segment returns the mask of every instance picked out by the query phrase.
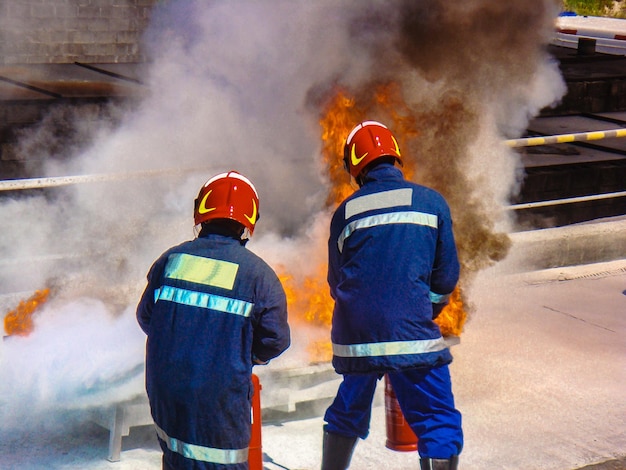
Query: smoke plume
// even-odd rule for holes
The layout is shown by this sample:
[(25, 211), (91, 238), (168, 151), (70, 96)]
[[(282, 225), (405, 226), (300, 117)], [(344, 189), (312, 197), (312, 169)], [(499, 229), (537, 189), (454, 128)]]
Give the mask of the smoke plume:
[[(201, 185), (215, 173), (235, 168), (253, 180), (261, 196), (260, 221), (249, 248), (292, 274), (308, 274), (325, 255), (327, 210), (324, 203), (330, 185), (319, 159), (321, 106), (341, 87), (370, 102), (376, 86), (393, 82), (402, 100), (401, 119), (408, 124), (403, 153), (416, 166), (415, 179), (440, 191), (450, 201), (465, 278), (506, 256), (511, 221), (505, 208), (511, 195), (519, 190), (521, 166), (515, 153), (507, 149), (502, 140), (519, 136), (530, 118), (565, 92), (557, 66), (544, 50), (557, 12), (556, 1), (442, 0), (386, 0), (291, 2), (173, 0), (156, 4), (145, 46), (151, 60), (144, 81), (146, 95), (138, 106), (121, 117), (116, 127), (106, 126), (90, 135), (90, 145), (72, 158), (46, 159), (41, 168), (42, 176), (112, 174), (123, 176), (113, 181), (78, 184), (18, 197), (2, 197), (0, 208), (3, 229), (0, 238), (0, 282), (5, 294), (28, 293), (43, 287), (53, 287), (56, 310), (39, 312), (42, 323), (81, 311), (73, 320), (113, 328), (100, 315), (103, 309), (116, 318), (132, 317), (151, 262), (168, 247), (192, 237), (192, 203)], [(49, 340), (59, 347), (48, 351), (64, 364), (82, 361), (81, 342), (67, 347), (44, 335), (44, 327), (33, 339), (12, 338), (4, 344), (3, 362), (16, 355), (12, 348), (19, 348), (25, 373), (11, 376), (15, 392), (0, 391), (0, 420), (15, 396), (37, 396), (52, 407), (59, 397), (49, 390), (83, 390), (86, 381), (66, 381), (64, 375), (41, 382), (33, 379), (44, 364), (34, 358)], [(367, 118), (390, 122), (397, 118), (389, 108), (372, 105)], [(41, 128), (24, 137), (24, 144), (36, 151), (37, 136), (51, 136)], [(140, 351), (129, 348), (126, 365), (135, 365)], [(161, 172), (155, 177), (132, 176), (147, 170)], [(133, 390), (124, 389), (129, 397), (142, 391), (140, 386)], [(143, 335), (130, 340), (143, 346)], [(129, 329), (138, 328), (131, 320), (125, 324)], [(76, 298), (91, 300), (76, 305)], [(95, 361), (94, 372), (103, 365)]]

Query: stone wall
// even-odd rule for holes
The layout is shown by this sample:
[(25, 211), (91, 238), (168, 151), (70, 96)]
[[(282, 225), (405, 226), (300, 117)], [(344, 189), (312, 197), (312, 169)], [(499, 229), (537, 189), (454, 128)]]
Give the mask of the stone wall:
[(140, 46), (141, 37), (148, 23), (151, 9), (160, 0), (1, 0), (0, 5), (0, 64), (57, 64), (79, 62), (91, 64), (96, 63), (132, 63), (143, 62), (145, 58)]

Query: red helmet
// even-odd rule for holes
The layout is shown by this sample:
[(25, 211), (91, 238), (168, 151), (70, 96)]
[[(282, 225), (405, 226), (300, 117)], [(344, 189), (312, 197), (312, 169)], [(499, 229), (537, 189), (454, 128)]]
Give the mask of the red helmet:
[(195, 225), (214, 219), (232, 219), (243, 225), (252, 234), (259, 217), (259, 200), (257, 191), (249, 179), (234, 170), (214, 176), (208, 180), (200, 190), (194, 206), (194, 217)]
[(349, 134), (344, 147), (344, 164), (346, 169), (352, 177), (357, 178), (365, 167), (370, 163), (378, 158), (390, 156), (396, 159), (401, 166), (402, 164), (401, 155), (398, 144), (392, 133), (387, 127), (380, 123), (375, 121), (364, 121), (356, 126)]

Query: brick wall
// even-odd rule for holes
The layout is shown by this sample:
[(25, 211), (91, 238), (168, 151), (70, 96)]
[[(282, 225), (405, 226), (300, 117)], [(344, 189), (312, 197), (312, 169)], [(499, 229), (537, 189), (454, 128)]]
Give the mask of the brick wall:
[[(107, 103), (127, 100), (130, 96), (117, 97), (106, 90), (117, 83), (112, 78), (92, 72), (89, 84), (84, 83), (84, 70), (73, 63), (94, 64), (136, 64), (147, 61), (141, 46), (141, 38), (149, 22), (151, 9), (161, 0), (0, 0), (0, 179), (39, 176), (42, 159), (65, 157), (85, 143), (89, 135), (84, 135), (86, 124), (93, 121), (95, 127), (113, 122), (115, 116), (109, 116)], [(49, 89), (62, 94), (62, 98), (24, 90), (29, 84), (45, 90)], [(47, 147), (43, 148), (37, 143), (40, 132), (49, 137)], [(82, 93), (75, 93), (67, 85), (75, 82)], [(73, 126), (73, 122), (80, 122), (81, 126)], [(42, 67), (42, 63), (56, 68)], [(79, 78), (73, 79), (74, 72)]]
[(140, 43), (141, 37), (148, 23), (151, 9), (160, 0), (1, 0), (0, 5), (0, 64), (33, 64), (82, 62), (87, 63), (137, 63), (145, 60)]

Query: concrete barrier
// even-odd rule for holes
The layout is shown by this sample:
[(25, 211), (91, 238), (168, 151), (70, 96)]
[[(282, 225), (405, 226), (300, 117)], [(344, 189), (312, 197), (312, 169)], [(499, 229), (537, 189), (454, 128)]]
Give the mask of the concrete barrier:
[(511, 234), (513, 245), (508, 256), (499, 264), (499, 268), (506, 272), (523, 272), (560, 267), (591, 264), (617, 260), (626, 258), (626, 215), (617, 218), (604, 219), (561, 227), (520, 232)]

